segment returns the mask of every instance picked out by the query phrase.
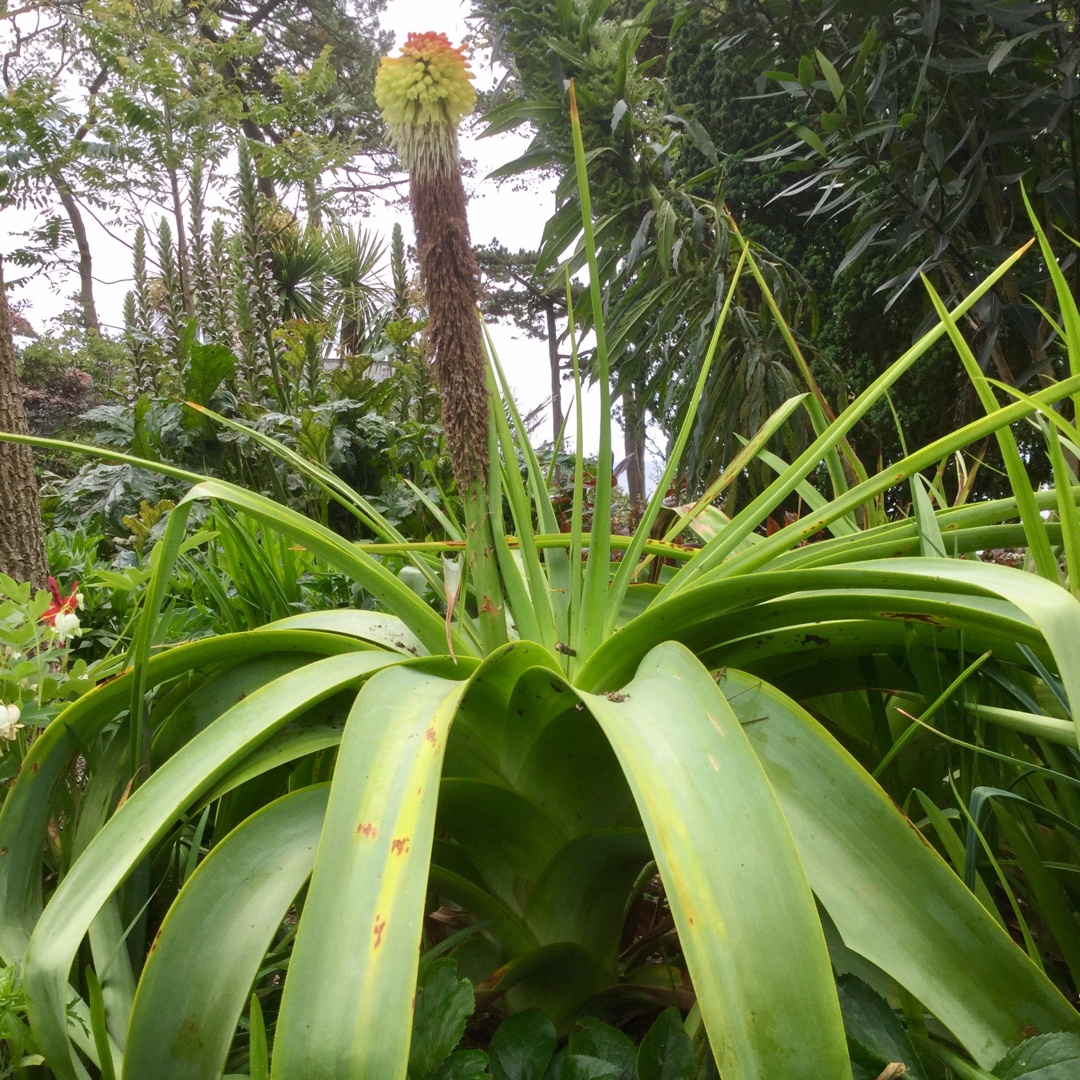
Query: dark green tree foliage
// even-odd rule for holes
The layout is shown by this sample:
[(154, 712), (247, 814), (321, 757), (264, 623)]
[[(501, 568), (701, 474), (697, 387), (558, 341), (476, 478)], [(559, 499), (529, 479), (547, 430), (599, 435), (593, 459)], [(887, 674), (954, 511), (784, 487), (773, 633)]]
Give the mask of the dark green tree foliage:
[[(1020, 190), (1025, 185), (1043, 222), (1075, 236), (1080, 224), (1080, 164), (1076, 144), (1079, 49), (1076, 2), (994, 3), (983, 0), (954, 0), (949, 4), (894, 0), (888, 4), (747, 2), (735, 0), (714, 17), (715, 5), (693, 4), (708, 25), (713, 48), (736, 51), (756, 77), (756, 92), (786, 99), (790, 113), (759, 137), (769, 139), (786, 172), (783, 196), (812, 203), (803, 210), (841, 229), (845, 251), (840, 270), (882, 253), (887, 260), (878, 285), (890, 300), (917, 286), (922, 272), (951, 300), (961, 297), (1009, 252), (1031, 236)], [(1051, 368), (1055, 334), (1032, 301), (1048, 302), (1048, 281), (1038, 262), (1031, 260), (976, 309), (972, 327), (979, 359), (1001, 379), (1021, 385)], [(1057, 239), (1077, 282), (1080, 271), (1067, 244)]]
[[(878, 287), (889, 275), (887, 256), (878, 251), (838, 275), (845, 253), (844, 238), (833, 216), (812, 213), (819, 194), (810, 190), (780, 197), (791, 181), (783, 160), (769, 157), (763, 144), (771, 134), (798, 120), (798, 105), (786, 95), (762, 95), (756, 91), (757, 64), (735, 48), (719, 49), (710, 23), (697, 18), (688, 20), (673, 35), (666, 70), (671, 97), (689, 110), (710, 136), (723, 162), (723, 197), (746, 235), (793, 267), (805, 283), (807, 307), (800, 326), (810, 347), (812, 369), (838, 405), (845, 386), (857, 391), (874, 379), (896, 356), (897, 345), (910, 339), (925, 317), (923, 295), (917, 288), (898, 297), (890, 307)], [(938, 361), (919, 365), (905, 377), (905, 391), (893, 400), (909, 449), (923, 445), (973, 416), (963, 372), (944, 346), (938, 348)], [(902, 446), (889, 408), (882, 403), (852, 435), (856, 452), (867, 463), (898, 457)], [(695, 149), (689, 147), (679, 164), (679, 173), (689, 179), (706, 169), (709, 161)], [(700, 430), (690, 453), (691, 460), (731, 433)], [(778, 382), (775, 393), (792, 384), (782, 366), (771, 373)], [(767, 370), (755, 364), (751, 379), (768, 378)], [(725, 364), (718, 367), (717, 380), (731, 369)], [(778, 344), (762, 352), (778, 352)], [(775, 334), (775, 325), (761, 328)]]
[(477, 247), (477, 258), (485, 281), (481, 306), (486, 316), (496, 319), (508, 319), (529, 336), (547, 342), (550, 375), (552, 431), (553, 444), (561, 440), (564, 418), (561, 399), (563, 366), (570, 354), (563, 355), (560, 350), (567, 332), (558, 328), (567, 315), (565, 285), (537, 275), (538, 252), (521, 250), (514, 254), (494, 240), (490, 245)]
[[(731, 243), (719, 180), (719, 159), (705, 128), (672, 98), (664, 77), (675, 6), (669, 3), (499, 3), (483, 0), (477, 9), (515, 75), (513, 97), (488, 113), (489, 131), (530, 123), (536, 133), (529, 153), (501, 171), (507, 175), (535, 166), (554, 166), (564, 172), (556, 212), (547, 225), (537, 273), (551, 271), (561, 256), (572, 271), (584, 261), (576, 242), (581, 224), (572, 175), (566, 83), (574, 79), (593, 188), (599, 264), (606, 298), (608, 342), (621, 403), (631, 496), (643, 491), (644, 423), (648, 411), (670, 432), (678, 423), (724, 298), (737, 247)], [(796, 385), (790, 373), (791, 361), (753, 286), (741, 286), (735, 301), (734, 335), (752, 330), (753, 345), (744, 353), (732, 348), (702, 412), (696, 445), (709, 450), (687, 461), (693, 485), (700, 488), (739, 448), (733, 432), (753, 433)], [(787, 268), (758, 250), (773, 289), (796, 302), (805, 290), (786, 285)], [(679, 165), (692, 146), (705, 162), (703, 173), (690, 177)], [(586, 327), (593, 317), (583, 296), (581, 313)], [(563, 281), (560, 266), (544, 288)], [(794, 425), (790, 433), (796, 442), (802, 433)]]

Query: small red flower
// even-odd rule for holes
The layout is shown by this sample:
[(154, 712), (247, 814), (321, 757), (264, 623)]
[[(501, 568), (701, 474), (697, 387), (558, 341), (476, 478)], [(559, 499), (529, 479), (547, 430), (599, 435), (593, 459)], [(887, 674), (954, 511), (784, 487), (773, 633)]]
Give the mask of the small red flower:
[(75, 612), (78, 604), (78, 581), (74, 582), (70, 594), (66, 597), (62, 596), (58, 583), (55, 578), (49, 576), (46, 581), (53, 598), (53, 602), (42, 614), (41, 621), (51, 626), (55, 626), (58, 615)]

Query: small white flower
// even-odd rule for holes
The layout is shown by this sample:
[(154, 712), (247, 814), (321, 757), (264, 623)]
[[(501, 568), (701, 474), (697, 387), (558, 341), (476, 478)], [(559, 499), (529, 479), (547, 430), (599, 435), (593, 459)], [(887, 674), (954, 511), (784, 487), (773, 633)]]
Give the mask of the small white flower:
[(81, 635), (82, 631), (78, 616), (73, 612), (62, 612), (55, 617), (54, 628), (58, 642), (62, 645), (66, 644), (71, 637)]
[(76, 594), (76, 606), (77, 610), (82, 610), (84, 606), (84, 595), (81, 591)]
[(0, 740), (12, 741), (16, 738), (17, 732), (23, 725), (18, 723), (21, 713), (18, 705), (14, 704), (6, 705), (0, 703)]

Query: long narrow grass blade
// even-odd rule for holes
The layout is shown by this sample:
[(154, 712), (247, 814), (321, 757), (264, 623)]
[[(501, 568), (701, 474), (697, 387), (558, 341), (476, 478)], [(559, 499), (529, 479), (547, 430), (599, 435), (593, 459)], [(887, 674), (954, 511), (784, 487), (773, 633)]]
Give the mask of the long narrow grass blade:
[[(520, 636), (543, 643), (553, 651), (556, 641), (555, 614), (552, 608), (549, 584), (535, 544), (534, 507), (539, 521), (553, 520), (545, 480), (509, 391), (509, 386), (489, 341), (489, 354), (494, 373), (502, 385), (504, 398), (508, 400), (519, 438), (516, 444), (502, 409), (494, 409), (492, 415), (500, 446), (501, 478), (511, 510), (521, 556), (520, 564), (513, 559), (502, 529), (496, 528), (494, 538), (514, 620)], [(528, 451), (525, 455), (526, 470), (532, 492), (531, 501), (517, 466), (517, 451), (523, 439)], [(492, 399), (498, 401), (496, 387), (492, 386)]]
[[(216, 499), (242, 510), (265, 525), (292, 538), (323, 559), (347, 573), (402, 619), (432, 653), (439, 654), (445, 650), (445, 627), (439, 615), (429, 607), (403, 582), (359, 547), (289, 508), (233, 485), (212, 480), (203, 482), (190, 491), (177, 509), (196, 499)], [(455, 635), (454, 651), (463, 655), (476, 655), (470, 643), (459, 635)]]
[(604, 638), (608, 617), (608, 597), (610, 566), (611, 481), (613, 468), (611, 434), (611, 403), (609, 362), (605, 332), (599, 269), (597, 259), (585, 153), (573, 82), (569, 86), (570, 113), (585, 252), (588, 260), (594, 332), (596, 339), (596, 364), (601, 419), (592, 526), (582, 594), (582, 607), (575, 637), (579, 662), (586, 660)]
[[(1027, 538), (1027, 546), (1034, 560), (1037, 571), (1042, 577), (1055, 582), (1060, 580), (1058, 564), (1048, 541), (1033, 495), (1031, 483), (1014, 436), (1009, 426), (1001, 426), (995, 432), (1010, 483), (1010, 488), (1017, 499)], [(999, 411), (1000, 407), (976, 359), (953, 317), (929, 280), (923, 275), (924, 285), (942, 324), (945, 328), (986, 413), (992, 415)]]
[(757, 432), (725, 467), (720, 475), (690, 508), (680, 515), (664, 535), (664, 541), (671, 541), (678, 537), (697, 515), (716, 500), (753, 460), (778, 430), (784, 425), (791, 414), (804, 402), (806, 395), (802, 394), (788, 399), (775, 410), (759, 428)]
[(578, 340), (575, 328), (573, 297), (568, 269), (565, 280), (572, 369), (575, 392), (575, 439), (574, 470), (570, 525), (569, 570), (569, 603), (565, 642), (570, 642), (574, 655), (567, 658), (567, 670), (575, 673), (579, 662), (577, 658), (582, 610), (584, 539), (584, 471), (582, 381), (579, 361)]
[(614, 628), (626, 592), (637, 570), (643, 549), (681, 463), (683, 454), (697, 417), (698, 408), (704, 392), (713, 361), (741, 275), (748, 249), (744, 246), (731, 279), (726, 297), (717, 321), (687, 408), (687, 413), (658, 484), (644, 511), (612, 582), (604, 636), (610, 635)]
[[(719, 546), (710, 553), (708, 559), (689, 568), (697, 572), (697, 580), (732, 574), (745, 573), (766, 565), (779, 555), (812, 536), (845, 511), (868, 501), (925, 468), (930, 467), (956, 450), (979, 440), (1000, 428), (1024, 418), (1030, 409), (1025, 403), (1016, 403), (978, 420), (926, 446), (830, 503), (826, 511), (803, 518), (765, 539), (751, 550), (733, 556), (721, 566), (719, 556), (735, 549), (734, 536), (743, 531), (731, 528), (732, 540), (727, 540), (727, 532), (713, 542)], [(1033, 397), (1044, 408), (1080, 390), (1080, 378), (1071, 377), (1042, 391)], [(680, 583), (681, 573), (675, 583), (666, 587), (665, 594), (670, 595)], [(693, 583), (688, 581), (681, 588), (688, 588)], [(699, 570), (707, 564), (708, 571)], [(709, 551), (708, 545), (701, 555)]]
[(404, 536), (359, 493), (333, 472), (307, 459), (278, 440), (240, 421), (222, 416), (206, 407), (187, 401), (187, 406), (226, 428), (243, 434), (278, 458), (288, 463), (303, 475), (311, 479), (323, 493), (332, 498), (364, 525), (377, 535), (389, 540), (405, 540)]
[(1054, 477), (1058, 516), (1061, 527), (1068, 586), (1074, 596), (1080, 596), (1080, 513), (1071, 494), (1072, 487), (1076, 479), (1066, 461), (1061, 445), (1061, 439), (1057, 426), (1047, 425), (1047, 442)]
[[(748, 242), (743, 238), (733, 217), (727, 214), (730, 225), (749, 256), (749, 265), (763, 296), (807, 387), (811, 393), (807, 408), (816, 435), (821, 435), (835, 419), (825, 397), (817, 383), (783, 315), (777, 302), (749, 248)], [(834, 495), (839, 495), (847, 490), (847, 482), (837, 449), (833, 447), (827, 450), (824, 458), (833, 487)], [(836, 445), (843, 448), (845, 456), (857, 478), (864, 481), (867, 477), (865, 470), (847, 440), (843, 440)]]
[[(1074, 376), (1080, 375), (1080, 309), (1058, 261), (1057, 257), (1027, 195), (1026, 188), (1021, 184), (1022, 198), (1041, 250), (1044, 261), (1053, 283), (1059, 306), (1062, 322), (1063, 336), (1067, 349), (1070, 373)], [(1074, 395), (1073, 400), (1073, 415), (1080, 418), (1080, 395)]]
[[(722, 563), (729, 553), (775, 509), (819, 463), (827, 450), (836, 445), (898, 379), (946, 333), (945, 325), (938, 323), (868, 387), (820, 437), (768, 488), (735, 517), (727, 530), (704, 548), (695, 562), (665, 588), (665, 596), (673, 595), (692, 586), (700, 576)], [(826, 522), (817, 517), (812, 522), (798, 523), (768, 538), (773, 545), (763, 557), (767, 560), (780, 547), (791, 546), (822, 528), (827, 521), (845, 514), (869, 500), (877, 493), (906, 478), (908, 472), (894, 478), (894, 469), (866, 481), (833, 502)], [(1030, 247), (1030, 243), (1017, 251), (972, 291), (955, 310), (954, 317), (960, 317), (1000, 279)], [(1080, 388), (1078, 379), (1060, 397)], [(929, 461), (935, 462), (945, 455), (939, 453)], [(965, 431), (970, 435), (975, 426), (970, 425)], [(974, 439), (969, 437), (960, 445), (966, 445)], [(1024, 414), (1018, 409), (1016, 419)], [(1009, 422), (1003, 415), (999, 422)]]

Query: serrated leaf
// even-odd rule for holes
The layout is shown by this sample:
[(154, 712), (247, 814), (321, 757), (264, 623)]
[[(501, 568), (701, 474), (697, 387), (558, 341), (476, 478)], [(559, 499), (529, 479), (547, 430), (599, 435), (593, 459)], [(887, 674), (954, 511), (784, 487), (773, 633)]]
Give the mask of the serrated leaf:
[(865, 1064), (876, 1064), (878, 1069), (895, 1062), (906, 1064), (908, 1080), (925, 1080), (925, 1073), (907, 1032), (888, 1003), (866, 984), (854, 976), (845, 975), (838, 982), (838, 993), (847, 1036), (853, 1047), (853, 1057)]
[(413, 1035), (410, 1048), (408, 1074), (411, 1080), (427, 1080), (446, 1060), (461, 1038), (468, 1018), (474, 1010), (475, 1000), (471, 984), (468, 980), (458, 978), (456, 960), (446, 957), (422, 968), (418, 982), (413, 1021)]
[(1002, 1058), (993, 1069), (993, 1074), (1001, 1080), (1073, 1080), (1080, 1072), (1080, 1036), (1073, 1033), (1058, 1032), (1035, 1036), (1021, 1043)]
[(493, 1080), (542, 1080), (555, 1051), (557, 1040), (554, 1024), (541, 1009), (528, 1009), (509, 1018), (503, 1022), (493, 1036), (489, 1048), (489, 1067)]

